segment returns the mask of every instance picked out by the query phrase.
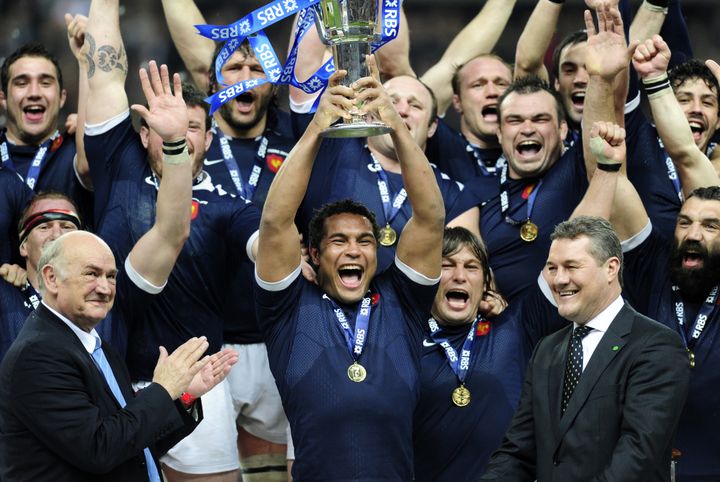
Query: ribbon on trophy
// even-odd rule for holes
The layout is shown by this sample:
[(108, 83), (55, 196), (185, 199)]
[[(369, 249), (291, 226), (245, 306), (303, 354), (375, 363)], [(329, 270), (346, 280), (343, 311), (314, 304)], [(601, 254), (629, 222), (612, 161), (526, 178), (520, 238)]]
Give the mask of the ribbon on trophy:
[[(309, 29), (313, 27), (316, 13), (312, 7), (321, 0), (274, 0), (268, 4), (254, 11), (230, 25), (196, 25), (199, 34), (214, 41), (226, 41), (217, 57), (214, 65), (218, 84), (224, 85), (221, 69), (238, 47), (247, 39), (266, 75), (267, 79), (248, 79), (224, 88), (205, 100), (209, 103), (211, 114), (224, 104), (245, 92), (268, 82), (276, 84), (289, 84), (310, 94), (324, 89), (330, 76), (335, 70), (332, 58), (323, 64), (316, 72), (303, 82), (298, 81), (294, 73), (299, 44)], [(283, 66), (263, 29), (297, 13), (298, 17), (293, 45)], [(382, 20), (382, 32), (378, 41), (372, 43), (373, 52), (396, 37), (399, 30), (400, 16), (400, 0), (379, 0)]]

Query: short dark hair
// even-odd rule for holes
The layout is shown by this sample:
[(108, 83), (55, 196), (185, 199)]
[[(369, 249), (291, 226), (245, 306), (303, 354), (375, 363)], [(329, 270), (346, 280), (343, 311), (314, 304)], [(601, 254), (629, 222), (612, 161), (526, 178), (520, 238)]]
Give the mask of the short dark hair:
[(21, 213), (18, 225), (18, 230), (19, 232), (27, 220), (34, 206), (39, 202), (46, 199), (57, 199), (66, 201), (72, 205), (75, 212), (80, 220), (82, 220), (78, 211), (78, 207), (74, 200), (63, 193), (56, 191), (41, 191), (33, 196), (25, 207)]
[(446, 227), (444, 233), (442, 251), (442, 256), (447, 257), (452, 256), (464, 248), (468, 248), (471, 252), (479, 261), (483, 272), (484, 291), (483, 296), (490, 295), (497, 298), (502, 299), (501, 294), (493, 290), (494, 276), (490, 267), (487, 249), (483, 242), (471, 232), (465, 228), (461, 227)]
[(709, 200), (720, 201), (720, 186), (711, 186), (707, 187), (702, 187), (694, 189), (687, 197), (687, 199), (694, 197), (703, 200)]
[(623, 254), (620, 240), (612, 226), (607, 220), (599, 217), (591, 216), (579, 216), (564, 222), (557, 225), (550, 237), (551, 241), (562, 239), (566, 239), (573, 240), (583, 236), (587, 237), (590, 241), (589, 254), (600, 264), (605, 263), (609, 258), (614, 257), (619, 258), (620, 264), (618, 275), (618, 279), (621, 286), (623, 281)]
[[(206, 131), (210, 129), (212, 124), (212, 120), (209, 114), (209, 104), (205, 100), (205, 96), (194, 84), (187, 82), (182, 82), (182, 96), (187, 108), (198, 107), (202, 108), (205, 113), (205, 129)], [(148, 127), (143, 117), (141, 117), (140, 122), (142, 126)]]
[(475, 61), (476, 59), (487, 58), (496, 60), (503, 64), (508, 70), (509, 68), (511, 80), (514, 72), (514, 67), (497, 54), (491, 53), (485, 53), (477, 56), (471, 59), (457, 67), (454, 73), (452, 78), (451, 83), (453, 94), (458, 95), (460, 94), (460, 73), (465, 66), (471, 62)]
[(326, 225), (325, 221), (330, 217), (335, 215), (347, 213), (362, 216), (368, 219), (372, 226), (374, 238), (378, 239), (380, 228), (376, 220), (375, 214), (363, 204), (349, 199), (345, 199), (323, 205), (320, 209), (316, 210), (309, 224), (308, 235), (309, 248), (315, 248), (320, 250), (320, 244), (326, 233)]
[(667, 73), (674, 91), (687, 81), (695, 79), (701, 80), (706, 84), (708, 88), (714, 91), (720, 103), (720, 86), (717, 79), (710, 69), (701, 61), (697, 59), (690, 59), (677, 65)]
[(585, 42), (588, 40), (587, 30), (579, 30), (564, 37), (554, 50), (552, 59), (553, 63), (553, 70), (552, 72), (556, 79), (559, 78), (560, 70), (560, 58), (564, 49), (571, 46)]
[(557, 91), (551, 88), (547, 82), (539, 77), (534, 75), (529, 75), (515, 80), (510, 85), (503, 93), (498, 100), (498, 119), (502, 121), (502, 106), (505, 100), (510, 94), (515, 93), (522, 95), (532, 94), (538, 92), (546, 92), (552, 96), (555, 101), (558, 122), (566, 121), (566, 117), (561, 97)]
[(57, 58), (45, 48), (42, 44), (35, 42), (31, 42), (20, 47), (10, 54), (5, 60), (0, 70), (0, 81), (2, 86), (2, 90), (7, 94), (10, 74), (9, 75), (10, 66), (22, 57), (39, 57), (47, 59), (54, 65), (60, 90), (63, 90), (63, 78), (61, 69)]

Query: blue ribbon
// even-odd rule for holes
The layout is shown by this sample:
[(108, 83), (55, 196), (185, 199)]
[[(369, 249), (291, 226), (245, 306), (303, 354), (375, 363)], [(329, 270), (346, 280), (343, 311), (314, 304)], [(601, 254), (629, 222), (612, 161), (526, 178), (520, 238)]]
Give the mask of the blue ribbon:
[(481, 318), (479, 315), (474, 321), (466, 337), (459, 355), (449, 342), (446, 337), (441, 337), (442, 330), (438, 323), (432, 318), (428, 320), (432, 340), (444, 349), (449, 365), (458, 378), (461, 384), (464, 384), (469, 368), (471, 352), (476, 333), (476, 327)]
[(707, 297), (696, 317), (689, 340), (686, 333), (685, 326), (685, 310), (684, 303), (680, 296), (678, 286), (673, 285), (672, 290), (675, 303), (675, 312), (681, 337), (686, 347), (690, 350), (692, 350), (709, 322), (709, 318), (715, 309), (719, 290), (718, 286), (714, 287)]
[(509, 216), (510, 207), (509, 204), (509, 196), (507, 188), (508, 163), (502, 165), (500, 177), (500, 183), (502, 191), (500, 195), (501, 203), (501, 211), (506, 223), (513, 225), (519, 225), (526, 221), (530, 221), (534, 207), (535, 202), (544, 180), (542, 178), (533, 189), (527, 200), (527, 218), (524, 220), (516, 220)]
[[(40, 173), (47, 160), (49, 159), (50, 149), (53, 142), (60, 136), (59, 131), (56, 131), (51, 137), (40, 145), (24, 179), (26, 184), (31, 190), (35, 189)], [(4, 133), (0, 145), (0, 155), (3, 164), (15, 171), (14, 163), (9, 155), (9, 150), (7, 140)]]
[(339, 326), (345, 338), (347, 346), (354, 361), (357, 361), (362, 353), (368, 334), (369, 321), (372, 308), (371, 296), (364, 297), (359, 304), (356, 318), (354, 334), (352, 331), (344, 312), (331, 298), (324, 294), (323, 297), (331, 304)]
[(383, 209), (387, 226), (391, 223), (400, 211), (407, 197), (406, 189), (402, 188), (391, 200), (390, 185), (388, 177), (381, 165), (373, 155), (373, 169), (376, 173), (378, 178), (378, 187), (383, 207)]

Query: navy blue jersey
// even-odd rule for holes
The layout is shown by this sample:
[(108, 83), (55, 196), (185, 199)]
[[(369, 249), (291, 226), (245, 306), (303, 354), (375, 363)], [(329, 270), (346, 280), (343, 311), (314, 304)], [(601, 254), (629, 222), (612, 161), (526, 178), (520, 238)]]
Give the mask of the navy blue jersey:
[[(384, 213), (378, 183), (378, 177), (371, 154), (366, 145), (366, 139), (352, 138), (354, 139), (327, 139), (323, 141), (315, 161), (306, 195), (300, 208), (296, 220), (303, 234), (307, 233), (308, 224), (315, 210), (327, 203), (348, 198), (360, 202), (375, 213), (378, 224), (385, 227), (387, 220)], [(456, 209), (462, 186), (435, 169), (436, 178), (445, 204), (446, 220), (450, 221), (463, 212)], [(411, 202), (406, 199), (400, 211), (389, 224), (399, 235), (412, 214)], [(378, 246), (378, 271), (382, 271), (391, 265), (395, 255), (396, 244), (390, 247)], [(389, 179), (391, 200), (404, 186), (402, 175), (385, 171)]]
[[(558, 315), (557, 309), (546, 300), (537, 285), (507, 308), (501, 315), (491, 320), (477, 325), (475, 340), (472, 347), (469, 370), (464, 382), (471, 394), (471, 403), (465, 407), (456, 407), (451, 400), (452, 391), (459, 386), (459, 380), (449, 365), (444, 349), (427, 336), (423, 343), (420, 401), (415, 412), (414, 432), (415, 472), (416, 481), (439, 482), (477, 481), (484, 472), (491, 454), (498, 448), (509, 425), (519, 400), (526, 367), (534, 346), (541, 337), (549, 334), (569, 323)], [(443, 327), (441, 336), (446, 337), (459, 354), (471, 324), (457, 327)]]
[[(142, 310), (135, 316), (126, 318), (129, 342), (127, 349), (128, 366), (133, 380), (150, 380), (157, 358), (157, 346), (161, 344), (171, 351), (191, 337), (206, 335), (210, 344), (209, 353), (217, 352), (223, 341), (223, 309), (225, 297), (234, 295), (229, 288), (229, 283), (239, 263), (247, 260), (246, 244), (259, 225), (259, 211), (243, 198), (219, 195), (209, 175), (202, 173), (193, 185), (193, 210), (190, 235), (180, 254), (163, 291), (147, 303), (142, 304)], [(156, 183), (146, 159), (146, 152), (128, 117), (105, 133), (86, 136), (86, 147), (96, 194), (96, 217), (99, 235), (110, 245), (118, 264), (122, 264), (135, 244), (154, 224), (157, 195)], [(112, 320), (116, 323), (118, 310), (124, 312), (123, 304), (136, 301), (120, 298)]]
[[(77, 204), (82, 221), (88, 225), (91, 220), (93, 195), (82, 186), (75, 173), (74, 162), (77, 153), (74, 135), (60, 134), (49, 145), (38, 175), (36, 184), (33, 188), (34, 192), (53, 191), (63, 193), (72, 199)], [(15, 145), (6, 140), (4, 129), (0, 134), (0, 143), (6, 143), (10, 160), (4, 164), (19, 173), (25, 181), (27, 177), (31, 166), (40, 146), (23, 146)]]
[[(16, 287), (0, 279), (0, 361), (4, 357), (13, 341), (15, 340), (21, 329), (25, 320), (34, 309), (30, 297), (38, 295), (32, 291), (27, 290), (22, 291)], [(39, 295), (37, 301), (39, 303)]]
[[(527, 288), (533, 284), (545, 263), (550, 244), (550, 235), (557, 224), (568, 219), (582, 198), (588, 186), (580, 142), (568, 149), (556, 163), (545, 173), (532, 210), (531, 221), (539, 227), (538, 237), (533, 241), (527, 242), (520, 238), (520, 225), (509, 224), (501, 212), (499, 178), (479, 177), (467, 183), (459, 202), (460, 212), (476, 205), (481, 207), (480, 230), (490, 256), (490, 264), (494, 273), (498, 290), (512, 301)], [(524, 221), (528, 218), (527, 201), (532, 190), (536, 188), (540, 179), (527, 179), (517, 180), (509, 179), (509, 215), (513, 220)]]
[(19, 246), (18, 227), (22, 211), (33, 196), (33, 192), (27, 187), (17, 173), (0, 165), (0, 265), (7, 263), (19, 264), (23, 261), (19, 254)]
[[(241, 179), (240, 186), (246, 188), (254, 170), (259, 170), (260, 174), (250, 199), (261, 210), (270, 186), (275, 175), (295, 143), (295, 139), (287, 135), (279, 128), (266, 129), (264, 135), (254, 139), (244, 139), (228, 138), (227, 145), (231, 150)], [(244, 261), (233, 276), (231, 288), (233, 296), (227, 297), (224, 308), (225, 316), (224, 331), (225, 343), (260, 343), (262, 339), (257, 324), (252, 296), (254, 263)], [(238, 196), (246, 193), (238, 193), (237, 186), (231, 174), (235, 167), (226, 163), (223, 156), (221, 138), (222, 134), (218, 127), (204, 163), (204, 168), (210, 175), (217, 188)], [(275, 113), (285, 119), (285, 130), (289, 129), (289, 115), (278, 111)], [(279, 122), (272, 125), (278, 126)]]
[(425, 152), (429, 160), (452, 179), (465, 183), (477, 176), (495, 176), (499, 173), (496, 168), (497, 162), (502, 154), (501, 148), (480, 148), (471, 144), (461, 133), (456, 131), (445, 123), (443, 119), (439, 119), (437, 129), (433, 136), (428, 140)]
[(627, 136), (627, 176), (635, 187), (653, 224), (663, 236), (669, 239), (673, 238), (676, 221), (681, 205), (680, 195), (681, 183), (674, 165), (659, 141), (657, 130), (648, 121), (639, 106), (625, 116)]
[[(423, 330), (437, 286), (417, 284), (394, 264), (389, 269), (374, 278), (370, 289), (376, 296), (372, 307), (365, 346), (358, 361), (367, 369), (367, 378), (361, 384), (349, 380), (347, 371), (353, 360), (331, 305), (319, 287), (306, 281), (296, 270), (296, 278), (282, 291), (268, 291), (256, 285), (256, 306), (258, 317), (268, 350), (270, 365), (281, 395), (284, 409), (289, 419), (295, 447), (294, 480), (346, 480), (374, 482), (382, 480), (412, 480), (412, 414), (419, 396), (419, 373)], [(355, 315), (353, 306), (346, 315), (354, 329)]]
[[(696, 364), (692, 370), (687, 400), (679, 422), (677, 434), (673, 446), (683, 453), (677, 466), (678, 482), (703, 482), (720, 480), (720, 460), (717, 449), (720, 444), (720, 392), (717, 388), (720, 384), (720, 307), (716, 306), (710, 315), (701, 336), (693, 348)], [(678, 325), (669, 270), (669, 262), (672, 243), (654, 229), (639, 246), (624, 253), (624, 286), (631, 304), (641, 313), (679, 332), (682, 328)], [(687, 327), (692, 327), (699, 308), (685, 303)]]

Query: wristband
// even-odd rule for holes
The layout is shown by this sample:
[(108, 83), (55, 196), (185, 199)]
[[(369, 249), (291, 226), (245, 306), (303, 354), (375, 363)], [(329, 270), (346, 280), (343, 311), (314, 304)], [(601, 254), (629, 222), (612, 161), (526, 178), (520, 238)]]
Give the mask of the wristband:
[(590, 141), (590, 145), (592, 152), (596, 155), (597, 167), (598, 169), (609, 172), (618, 172), (623, 164), (617, 163), (605, 156), (602, 152), (604, 145), (603, 139), (599, 137), (593, 137)]
[(164, 140), (162, 150), (164, 155), (163, 162), (173, 165), (177, 165), (185, 163), (189, 158), (187, 146), (185, 139), (180, 139), (182, 140), (168, 142)]
[(187, 392), (185, 392), (181, 395), (180, 399), (181, 403), (186, 407), (189, 407), (193, 405), (193, 404), (197, 399), (198, 398), (194, 396)]
[(642, 6), (644, 8), (650, 11), (655, 12), (663, 13), (664, 15), (668, 15), (668, 0), (644, 0)]
[(671, 85), (667, 73), (664, 73), (656, 78), (644, 79), (642, 81), (644, 89), (649, 99), (652, 99), (672, 92)]

